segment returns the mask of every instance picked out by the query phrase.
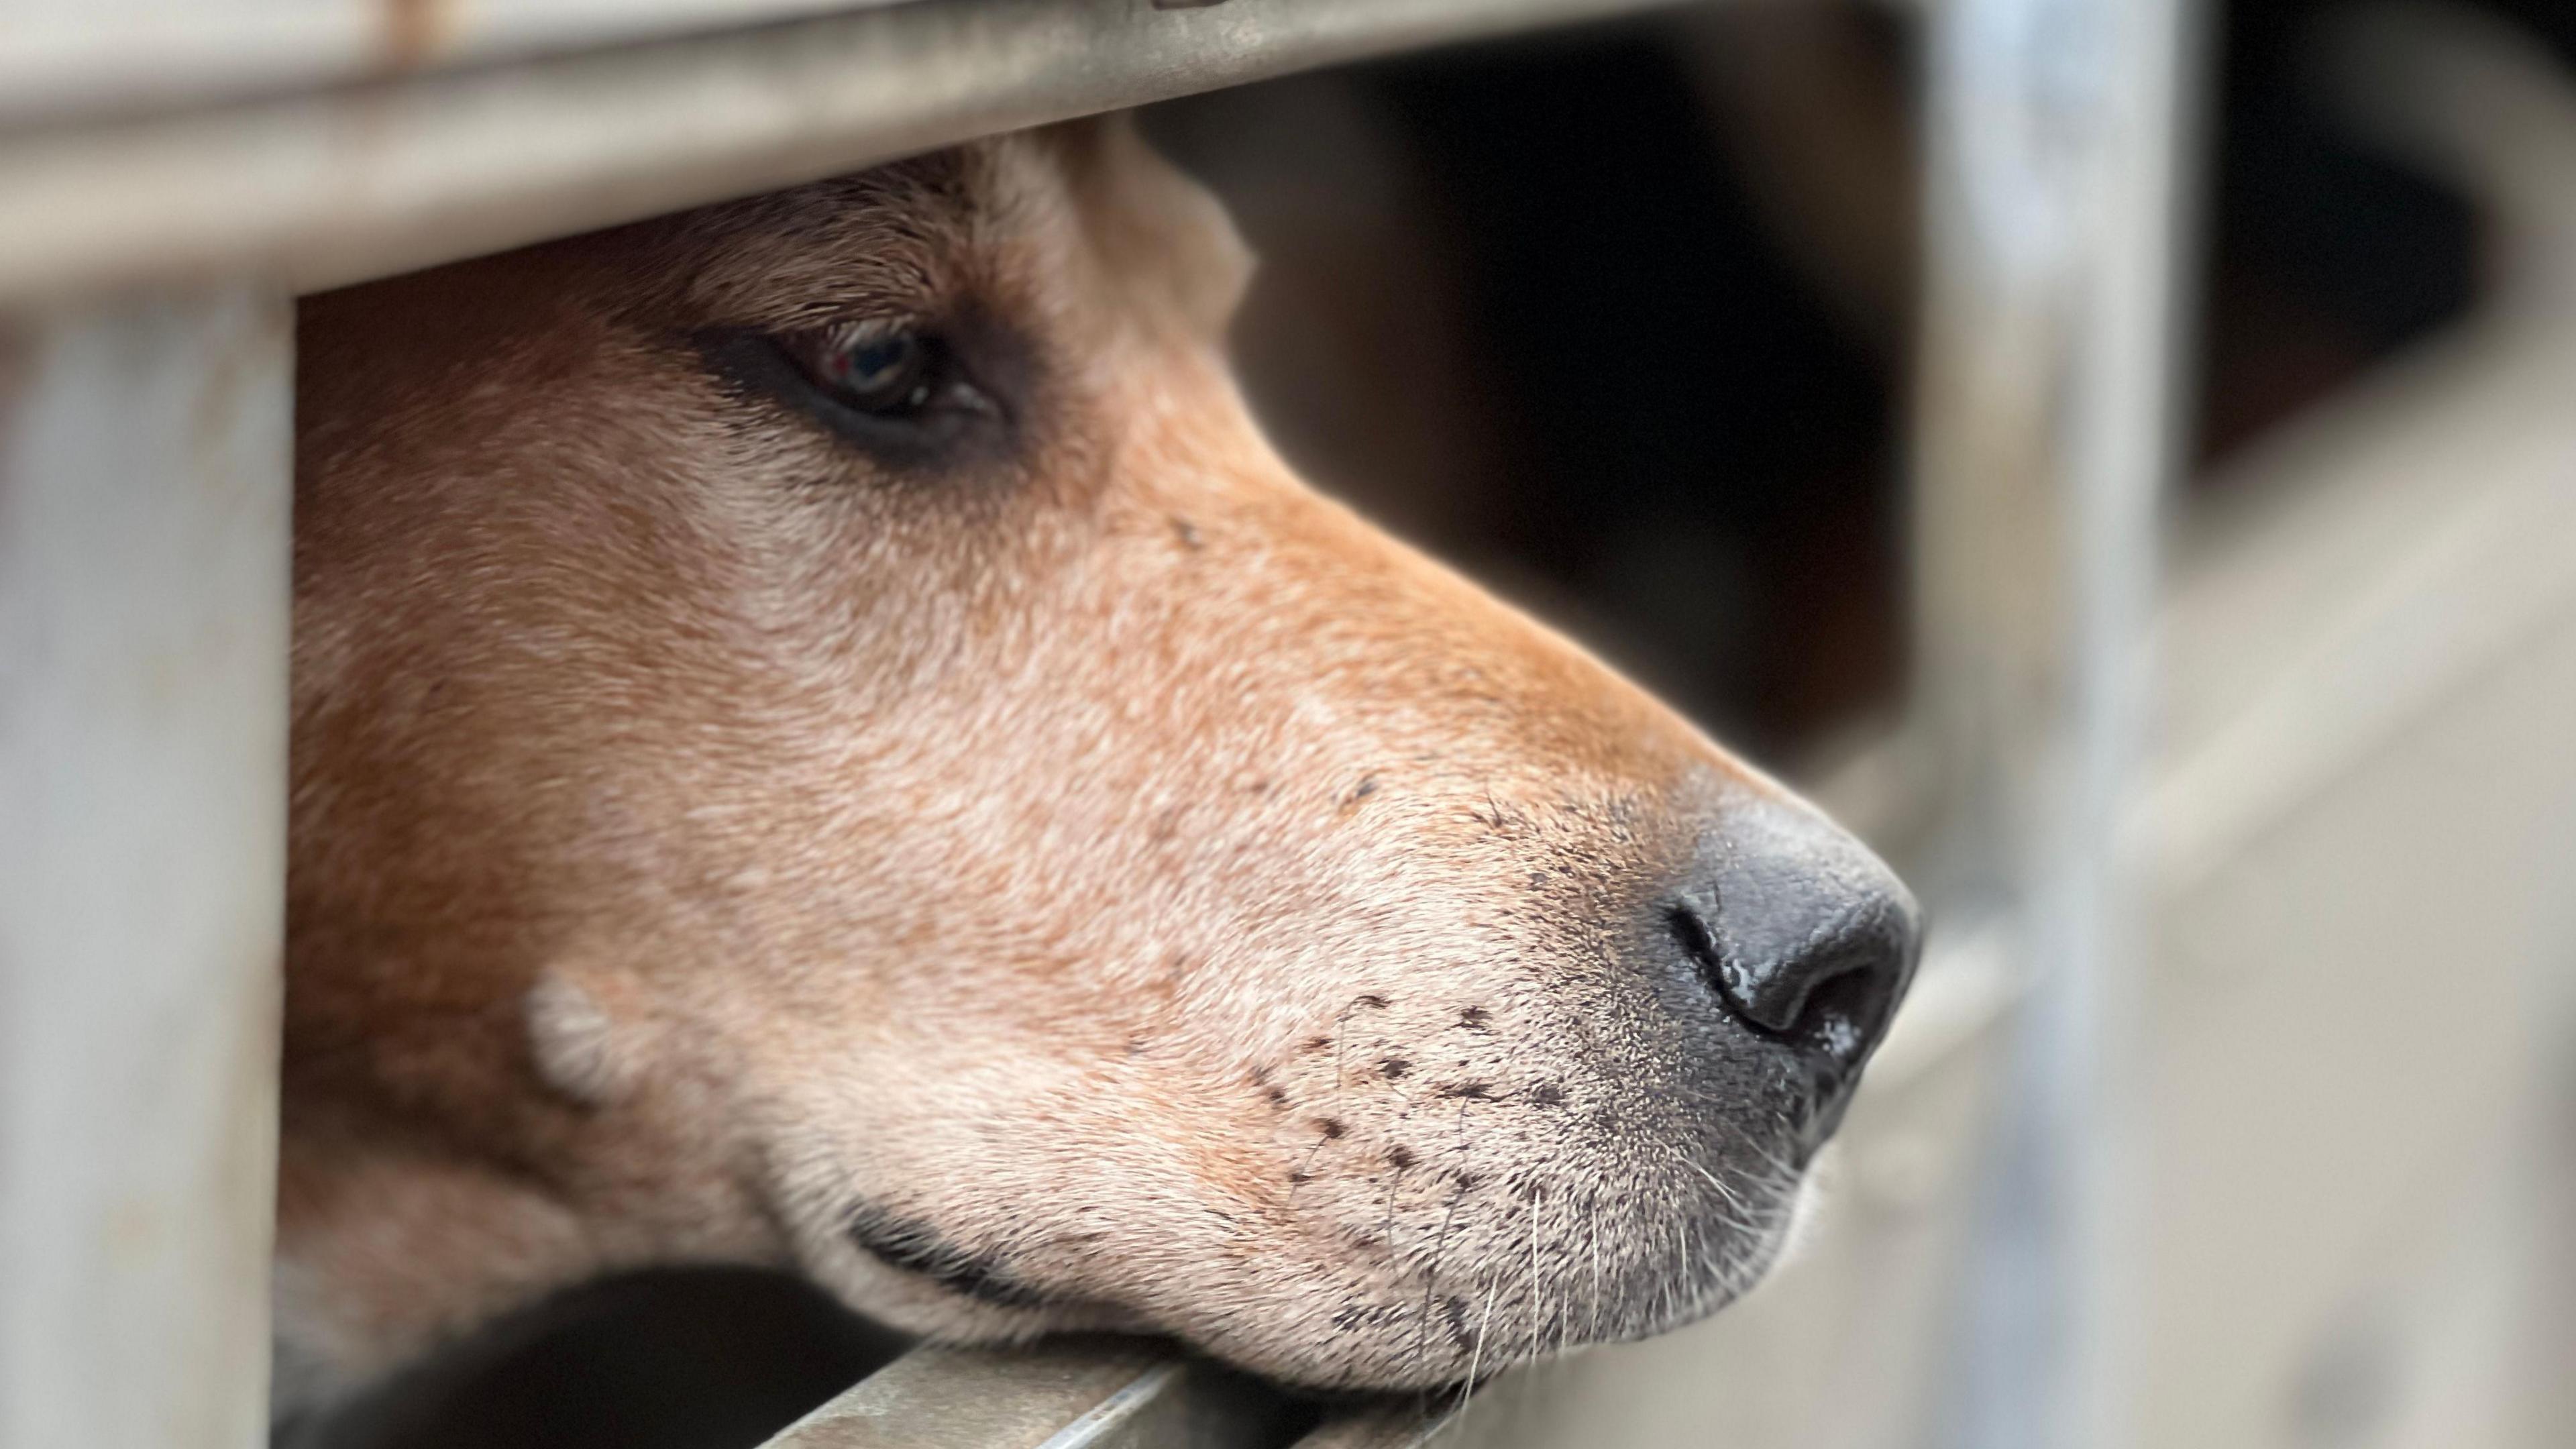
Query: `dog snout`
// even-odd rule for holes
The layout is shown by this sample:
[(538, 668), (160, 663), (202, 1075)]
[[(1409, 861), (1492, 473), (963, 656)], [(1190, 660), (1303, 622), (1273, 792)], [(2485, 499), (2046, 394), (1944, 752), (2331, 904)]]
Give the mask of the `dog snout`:
[(1813, 1084), (1811, 1135), (1818, 1140), (1833, 1129), (1865, 1062), (1883, 1039), (1912, 973), (1919, 939), (1917, 906), (1890, 869), (1859, 842), (1808, 809), (1767, 799), (1731, 808), (1702, 842), (1692, 878), (1667, 909), (1667, 922), (1721, 1013), (1757, 1039), (1792, 1054)]

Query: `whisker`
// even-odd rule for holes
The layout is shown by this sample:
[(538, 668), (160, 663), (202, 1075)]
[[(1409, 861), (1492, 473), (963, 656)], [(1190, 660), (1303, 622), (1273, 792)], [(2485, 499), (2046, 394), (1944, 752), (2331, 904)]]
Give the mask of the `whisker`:
[[(1570, 1287), (1560, 1283), (1560, 1296), (1553, 1315), (1555, 1344), (1549, 1351), (1550, 1359), (1561, 1362), (1568, 1349), (1571, 1336), (1571, 1304), (1572, 1296)], [(1559, 1246), (1570, 1249), (1571, 1237), (1568, 1232), (1560, 1230)]]
[(1330, 1133), (1319, 1133), (1316, 1140), (1300, 1163), (1296, 1175), (1304, 1176), (1323, 1147), (1332, 1138)]
[(1602, 1301), (1601, 1227), (1598, 1213), (1599, 1201), (1597, 1193), (1591, 1201), (1588, 1213), (1592, 1280), (1591, 1308), (1586, 1337), (1593, 1342), (1598, 1342)]
[(1397, 1238), (1395, 1204), (1404, 1170), (1399, 1162), (1391, 1165), (1382, 1230), (1386, 1242), (1390, 1265), (1400, 1273), (1400, 1255)]
[(1541, 1331), (1541, 1280), (1539, 1264), (1540, 1215), (1544, 1198), (1543, 1189), (1533, 1184), (1530, 1200), (1529, 1273), (1529, 1355), (1536, 1356)]
[(1436, 1236), (1430, 1263), (1426, 1272), (1424, 1294), (1418, 1318), (1415, 1361), (1418, 1365), (1427, 1349), (1427, 1338), (1431, 1324), (1431, 1308), (1438, 1282), (1438, 1274), (1445, 1251), (1445, 1243), (1459, 1204), (1466, 1196), (1466, 1189), (1461, 1188), (1452, 1197)]
[(1740, 1197), (1721, 1180), (1673, 1144), (1666, 1143), (1667, 1150), (1679, 1161), (1706, 1180), (1735, 1211), (1744, 1212), (1744, 1205)]
[(1334, 1103), (1337, 1114), (1341, 1108), (1344, 1085), (1344, 1064), (1347, 1050), (1348, 1022), (1352, 1006), (1347, 1006), (1336, 1016), (1335, 1045), (1335, 1073)]
[(1676, 1258), (1673, 1285), (1684, 1304), (1688, 1302), (1687, 1295), (1691, 1286), (1688, 1281), (1689, 1265), (1689, 1255), (1685, 1235), (1689, 1219), (1686, 1215), (1676, 1216), (1674, 1223)]
[(1462, 1418), (1472, 1401), (1477, 1382), (1477, 1377), (1497, 1284), (1489, 1282), (1488, 1291), (1480, 1315), (1468, 1373), (1457, 1413)]

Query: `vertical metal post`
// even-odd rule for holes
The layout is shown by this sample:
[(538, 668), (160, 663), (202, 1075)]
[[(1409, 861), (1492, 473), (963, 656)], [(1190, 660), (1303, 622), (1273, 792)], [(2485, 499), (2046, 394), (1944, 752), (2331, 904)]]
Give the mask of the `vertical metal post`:
[(2196, 49), (2195, 0), (1949, 0), (1934, 7), (1929, 90), (1926, 325), (1918, 397), (1915, 516), (1918, 703), (1943, 805), (1930, 885), (1955, 916), (1993, 910), (2006, 922), (2033, 989), (2020, 1029), (2020, 1071), (2000, 1140), (2001, 1186), (1971, 1285), (1971, 1325), (1954, 1441), (1982, 1449), (2105, 1449), (2127, 1439), (2141, 1237), (2129, 1228), (2141, 1131), (2133, 1073), (2140, 915), (2120, 828), (2141, 772), (2161, 493), (2175, 466), (2178, 314), (2195, 144), (2189, 61)]
[(0, 321), (0, 1285), (0, 1449), (249, 1449), (266, 1441), (267, 1267), (272, 1215), (287, 736), (291, 314), (286, 298), (243, 290)]

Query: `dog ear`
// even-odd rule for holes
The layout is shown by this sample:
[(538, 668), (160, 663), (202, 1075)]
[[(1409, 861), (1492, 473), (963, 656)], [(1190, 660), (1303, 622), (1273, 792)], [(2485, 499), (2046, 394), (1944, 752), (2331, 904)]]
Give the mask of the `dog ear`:
[(1248, 288), (1255, 265), (1254, 254), (1221, 200), (1153, 147), (1129, 113), (1122, 112), (1061, 123), (1038, 134), (1060, 155), (1072, 202), (1099, 238), (1101, 255), (1131, 262), (1117, 270), (1153, 306), (1178, 316), (1192, 331), (1211, 338), (1223, 337)]
[(524, 1007), (532, 1053), (541, 1077), (554, 1089), (587, 1106), (605, 1106), (624, 1098), (642, 1074), (643, 1062), (634, 1024), (619, 1022), (595, 986), (581, 979), (584, 974), (574, 963), (558, 962), (544, 969), (526, 997)]

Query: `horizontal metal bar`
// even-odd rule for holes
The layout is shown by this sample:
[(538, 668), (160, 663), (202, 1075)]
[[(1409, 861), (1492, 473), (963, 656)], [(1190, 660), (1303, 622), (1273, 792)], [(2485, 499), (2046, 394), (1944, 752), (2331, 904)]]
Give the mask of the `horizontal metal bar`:
[(1275, 1449), (1295, 1432), (1296, 1417), (1276, 1395), (1238, 1374), (1143, 1341), (1074, 1338), (1016, 1351), (928, 1347), (911, 1352), (781, 1432), (766, 1449)]
[[(932, 1346), (913, 1351), (783, 1430), (764, 1449), (1279, 1449), (1316, 1415), (1240, 1374), (1144, 1340), (1066, 1339), (1023, 1350), (981, 1350)], [(1407, 1401), (1345, 1406), (1294, 1443), (1293, 1449), (1422, 1449), (1452, 1442), (1451, 1399)]]
[(18, 131), (0, 136), (0, 303), (212, 273), (255, 271), (302, 290), (340, 284), (814, 179), (983, 135), (1400, 49), (1646, 9), (1669, 0), (1238, 0), (1168, 9), (1150, 0), (923, 0), (860, 13), (116, 123)]
[(1428, 1449), (1436, 1442), (1446, 1449), (1465, 1449), (1464, 1438), (1451, 1432), (1457, 1427), (1457, 1416), (1448, 1412), (1448, 1400), (1435, 1407), (1408, 1405), (1359, 1410), (1338, 1415), (1298, 1442), (1294, 1449)]
[(0, 0), (0, 116), (13, 118), (177, 103), (379, 78), (385, 75), (809, 17), (903, 0), (513, 0), (500, 6), (443, 0)]

